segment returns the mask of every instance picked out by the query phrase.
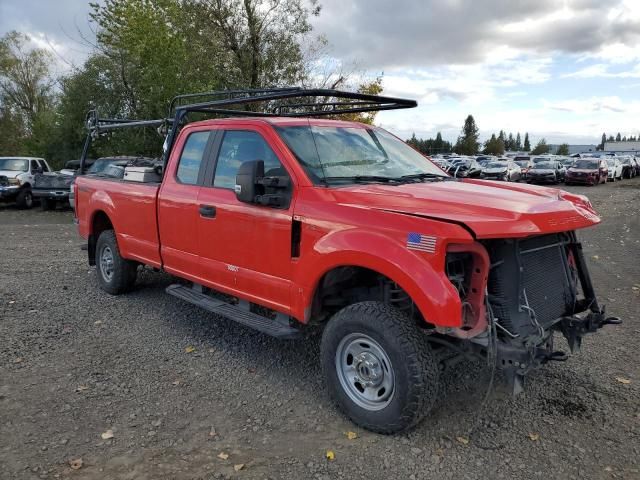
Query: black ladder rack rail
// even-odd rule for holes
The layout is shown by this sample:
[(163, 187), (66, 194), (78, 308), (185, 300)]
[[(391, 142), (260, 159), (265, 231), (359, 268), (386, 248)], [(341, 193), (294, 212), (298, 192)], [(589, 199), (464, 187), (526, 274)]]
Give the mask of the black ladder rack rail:
[[(163, 163), (165, 167), (174, 141), (180, 128), (185, 122), (189, 112), (221, 116), (269, 117), (277, 116), (290, 117), (314, 117), (413, 108), (417, 106), (417, 102), (413, 100), (328, 89), (307, 89), (296, 87), (285, 87), (281, 88), (213, 91), (178, 95), (171, 100), (167, 118), (152, 120), (120, 119), (100, 118), (95, 110), (88, 111), (86, 122), (89, 132), (82, 152), (80, 172), (84, 174), (84, 165), (92, 139), (105, 132), (123, 128), (150, 127), (168, 130), (163, 156)], [(190, 104), (196, 99), (202, 100)], [(262, 110), (258, 105), (263, 103)]]

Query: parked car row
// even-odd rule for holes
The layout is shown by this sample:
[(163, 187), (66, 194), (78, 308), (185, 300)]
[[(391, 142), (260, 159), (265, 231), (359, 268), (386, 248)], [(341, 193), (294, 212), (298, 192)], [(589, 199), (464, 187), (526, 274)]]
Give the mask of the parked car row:
[(464, 156), (437, 156), (432, 159), (436, 164), (453, 176), (512, 182), (519, 181), (536, 184), (578, 184), (595, 185), (609, 181), (615, 182), (624, 178), (633, 178), (640, 174), (640, 158), (631, 155), (621, 156), (604, 156), (600, 157), (590, 154), (576, 158), (552, 155), (517, 155), (509, 157), (500, 157), (488, 155), (482, 155), (474, 157)]

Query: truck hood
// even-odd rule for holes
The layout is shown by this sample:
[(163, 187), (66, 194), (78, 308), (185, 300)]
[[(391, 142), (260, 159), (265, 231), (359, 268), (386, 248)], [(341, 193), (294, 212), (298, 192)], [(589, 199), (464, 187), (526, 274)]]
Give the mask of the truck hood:
[(19, 172), (7, 170), (0, 170), (0, 176), (4, 176), (8, 178), (15, 178), (19, 175), (27, 172)]
[(356, 207), (441, 220), (462, 225), (473, 233), (477, 239), (518, 237), (573, 230), (597, 224), (601, 221), (586, 197), (569, 193), (561, 190), (530, 185), (466, 179), (462, 180), (391, 185), (372, 184), (358, 185), (334, 189), (334, 194), (338, 203)]

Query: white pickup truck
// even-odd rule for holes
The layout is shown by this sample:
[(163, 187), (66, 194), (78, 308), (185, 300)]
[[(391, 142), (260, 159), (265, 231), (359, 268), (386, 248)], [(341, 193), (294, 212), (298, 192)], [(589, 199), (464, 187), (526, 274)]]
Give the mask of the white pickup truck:
[(39, 173), (52, 171), (47, 162), (43, 158), (23, 157), (0, 157), (0, 202), (15, 201), (20, 208), (32, 208), (34, 201), (32, 190), (35, 175)]

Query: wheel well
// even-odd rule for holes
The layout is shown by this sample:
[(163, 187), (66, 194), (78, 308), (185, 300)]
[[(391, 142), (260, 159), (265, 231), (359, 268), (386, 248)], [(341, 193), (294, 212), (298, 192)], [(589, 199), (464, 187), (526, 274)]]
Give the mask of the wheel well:
[(91, 266), (95, 265), (95, 251), (97, 240), (102, 232), (106, 230), (113, 230), (113, 225), (107, 214), (103, 211), (97, 211), (94, 215), (92, 220), (90, 233), (88, 241), (88, 259)]
[(422, 320), (419, 312), (409, 295), (395, 282), (386, 276), (368, 268), (356, 266), (340, 266), (326, 272), (320, 280), (314, 294), (311, 317), (311, 323), (322, 323), (339, 310), (349, 305), (360, 302), (370, 300), (378, 301), (393, 305), (418, 321)]

